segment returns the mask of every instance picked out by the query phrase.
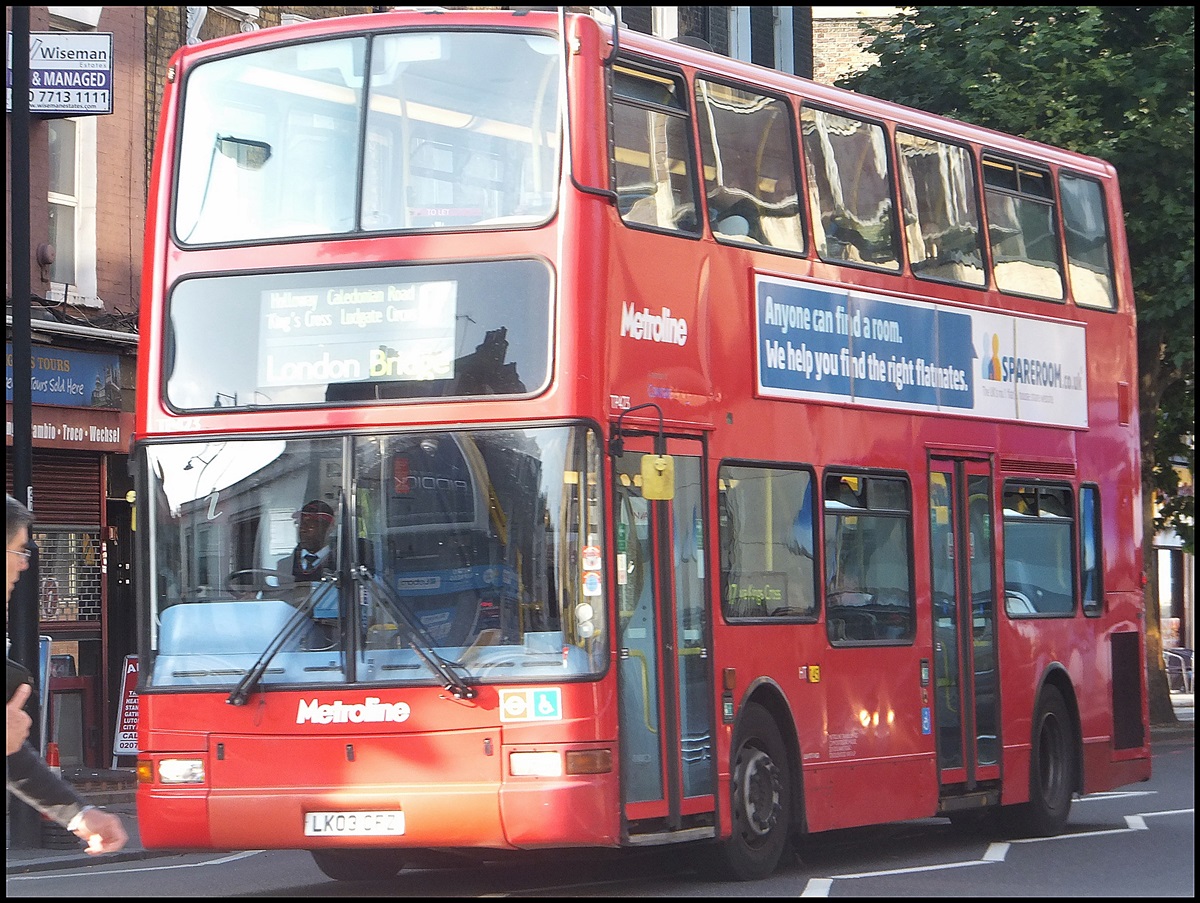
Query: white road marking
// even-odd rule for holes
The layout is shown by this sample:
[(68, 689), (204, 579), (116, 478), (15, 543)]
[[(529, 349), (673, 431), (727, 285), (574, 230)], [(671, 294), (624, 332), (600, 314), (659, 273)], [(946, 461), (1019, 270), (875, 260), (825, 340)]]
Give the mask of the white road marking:
[(251, 857), (263, 852), (261, 849), (241, 852), (216, 859), (199, 862), (117, 869), (108, 869), (98, 873), (95, 868), (103, 863), (91, 864), (75, 869), (58, 869), (28, 874), (6, 875), (6, 881), (15, 881), (92, 876), (99, 874), (107, 875), (138, 874), (146, 872), (200, 867), (226, 864)]
[[(989, 844), (981, 859), (960, 861), (904, 868), (842, 874), (809, 879), (801, 896), (828, 897), (834, 880), (892, 876), (936, 871), (969, 866), (999, 863), (1004, 862), (1012, 844), (1025, 844), (1060, 841), (1145, 830), (1150, 830), (1145, 819), (1156, 816), (1194, 814), (1194, 808), (1181, 809), (1146, 812), (1125, 816), (1126, 827), (1056, 835), (1051, 837), (1023, 838)], [(1154, 791), (1117, 794), (1096, 794), (1079, 800), (1091, 800), (1101, 797), (1111, 798), (1154, 794)]]

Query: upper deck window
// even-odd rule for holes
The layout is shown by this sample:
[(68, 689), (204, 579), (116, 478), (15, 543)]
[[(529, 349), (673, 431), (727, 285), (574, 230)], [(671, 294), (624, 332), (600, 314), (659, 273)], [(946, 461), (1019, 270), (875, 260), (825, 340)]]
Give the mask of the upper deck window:
[(376, 400), (423, 399), (535, 394), (548, 383), (551, 322), (551, 280), (548, 266), (536, 260), (495, 261), (218, 276), (182, 280), (169, 298), (165, 390), (166, 401), (176, 410), (193, 411), (232, 407), (290, 407), (319, 404), (355, 404)]
[(614, 157), (613, 178), (621, 219), (632, 225), (695, 235), (699, 232), (694, 183), (694, 157), (689, 136), (690, 129), (685, 88), (681, 79), (675, 75), (637, 70), (618, 64), (613, 70), (612, 148)]
[(1103, 190), (1098, 182), (1063, 172), (1059, 178), (1059, 183), (1068, 258), (1068, 269), (1073, 297), (1077, 304), (1113, 310), (1116, 305), (1108, 229), (1105, 214)]
[(804, 240), (796, 177), (796, 155), (792, 113), (785, 101), (743, 89), (698, 79), (696, 93), (703, 172), (710, 224), (717, 241), (765, 245), (785, 251), (804, 252)]
[(881, 126), (829, 111), (805, 107), (801, 111), (802, 138), (817, 252), (825, 260), (862, 264), (897, 272), (900, 258), (897, 244), (886, 134)]
[(202, 63), (190, 73), (185, 90), (176, 187), (175, 233), (182, 244), (218, 244), (346, 233), (486, 227), (490, 225), (542, 222), (553, 213), (559, 154), (558, 44), (549, 35), (473, 32), (421, 32), (318, 41), (263, 50)]
[(896, 136), (898, 150), (905, 237), (912, 269), (917, 277), (951, 281), (977, 286), (985, 284), (974, 166), (969, 148), (898, 130)]
[(1001, 291), (1053, 300), (1065, 299), (1061, 262), (1055, 223), (1056, 216), (1053, 187), (1049, 171), (1043, 168), (990, 156), (982, 159), (988, 224), (996, 285)]

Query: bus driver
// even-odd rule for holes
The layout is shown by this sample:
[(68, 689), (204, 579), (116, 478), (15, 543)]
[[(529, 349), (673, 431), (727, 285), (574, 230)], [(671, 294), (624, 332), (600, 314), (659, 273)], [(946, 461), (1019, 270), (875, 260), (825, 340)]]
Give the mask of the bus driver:
[(294, 516), (297, 522), (298, 534), (298, 543), (293, 552), (279, 561), (277, 571), (282, 583), (287, 586), (289, 576), (297, 583), (319, 581), (326, 569), (335, 566), (334, 551), (328, 540), (334, 520), (333, 508), (318, 498), (306, 503)]

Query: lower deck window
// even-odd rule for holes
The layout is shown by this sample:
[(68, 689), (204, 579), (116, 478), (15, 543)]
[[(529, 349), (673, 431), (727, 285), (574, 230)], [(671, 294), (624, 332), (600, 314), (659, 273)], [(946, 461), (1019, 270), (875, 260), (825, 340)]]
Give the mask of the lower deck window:
[(825, 530), (826, 618), (829, 637), (834, 645), (859, 642), (909, 642), (914, 635), (911, 540), (911, 501), (907, 482), (898, 477), (831, 473), (825, 476), (824, 524)]
[(769, 618), (794, 618), (815, 620), (817, 612), (814, 537), (813, 475), (806, 470), (744, 465), (722, 465), (719, 478), (722, 610), (729, 621)]
[(1074, 522), (1071, 491), (1068, 487), (1007, 483), (1004, 490), (1004, 546), (1005, 604), (1009, 616), (1068, 616), (1073, 613), (1075, 589), (1073, 536)]

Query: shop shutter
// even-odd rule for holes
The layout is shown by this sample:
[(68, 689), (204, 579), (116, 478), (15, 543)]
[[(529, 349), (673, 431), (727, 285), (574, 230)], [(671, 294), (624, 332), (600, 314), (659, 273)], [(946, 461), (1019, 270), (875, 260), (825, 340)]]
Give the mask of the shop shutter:
[[(100, 455), (51, 449), (35, 449), (33, 455), (33, 480), (34, 512), (37, 526), (62, 525), (100, 526), (102, 506)], [(6, 457), (6, 491), (12, 494), (12, 450), (10, 445)]]

